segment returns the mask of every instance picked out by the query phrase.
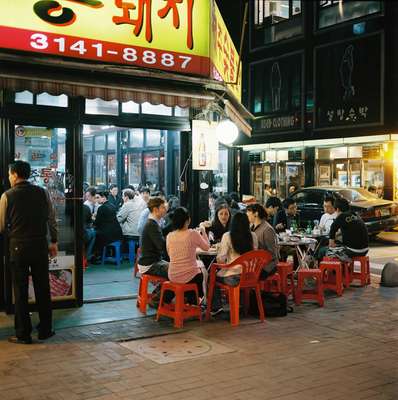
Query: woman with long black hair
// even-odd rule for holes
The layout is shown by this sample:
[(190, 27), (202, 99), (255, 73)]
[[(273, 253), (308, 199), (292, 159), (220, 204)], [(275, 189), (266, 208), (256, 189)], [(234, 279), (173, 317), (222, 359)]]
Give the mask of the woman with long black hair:
[(204, 227), (209, 236), (210, 243), (218, 243), (221, 241), (222, 237), (225, 233), (229, 231), (230, 227), (231, 219), (231, 212), (227, 203), (221, 203), (216, 207), (214, 218), (212, 222), (208, 221), (202, 222), (199, 227)]
[[(256, 234), (251, 231), (248, 217), (245, 213), (237, 212), (232, 219), (230, 227), (230, 231), (223, 235), (217, 257), (217, 262), (220, 263), (230, 264), (240, 256), (250, 251), (258, 249), (258, 240)], [(241, 266), (237, 266), (227, 269), (222, 269), (217, 272), (217, 281), (230, 286), (237, 286), (240, 281), (240, 275), (242, 271)], [(221, 303), (220, 291), (216, 290), (214, 295), (212, 316), (222, 311)]]

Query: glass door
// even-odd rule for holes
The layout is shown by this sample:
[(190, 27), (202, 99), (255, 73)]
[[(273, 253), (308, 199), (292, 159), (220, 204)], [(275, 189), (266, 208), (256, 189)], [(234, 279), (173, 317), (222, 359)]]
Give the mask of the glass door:
[(333, 186), (342, 187), (347, 187), (349, 182), (348, 177), (348, 161), (343, 159), (339, 159), (341, 160), (334, 160), (333, 165), (333, 183), (332, 181)]
[[(56, 211), (56, 217), (59, 232), (58, 241), (58, 256), (50, 261), (50, 277), (51, 297), (54, 302), (73, 302), (78, 299), (77, 288), (77, 282), (76, 253), (80, 253), (74, 238), (80, 237), (75, 227), (76, 215), (76, 207), (81, 204), (75, 193), (75, 185), (73, 151), (73, 139), (65, 127), (50, 128), (45, 126), (15, 125), (14, 136), (14, 154), (15, 160), (23, 160), (29, 162), (32, 170), (30, 180), (34, 184), (47, 189)], [(34, 302), (34, 295), (33, 286), (30, 279), (29, 286), (29, 296), (30, 302)], [(12, 296), (7, 300), (12, 304)]]

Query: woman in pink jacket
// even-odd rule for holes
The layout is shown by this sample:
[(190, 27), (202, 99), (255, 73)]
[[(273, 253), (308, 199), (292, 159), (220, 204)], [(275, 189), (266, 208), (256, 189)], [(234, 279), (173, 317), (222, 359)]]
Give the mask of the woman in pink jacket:
[[(196, 230), (189, 229), (191, 219), (188, 210), (182, 207), (178, 207), (174, 212), (172, 219), (174, 230), (167, 236), (166, 243), (167, 250), (170, 260), (168, 272), (168, 277), (171, 282), (182, 283), (197, 283), (200, 298), (204, 296), (203, 286), (204, 276), (202, 272), (204, 265), (196, 256), (197, 247), (207, 252), (210, 246), (206, 232), (204, 228), (200, 228)], [(194, 296), (190, 296), (188, 302), (193, 303)]]

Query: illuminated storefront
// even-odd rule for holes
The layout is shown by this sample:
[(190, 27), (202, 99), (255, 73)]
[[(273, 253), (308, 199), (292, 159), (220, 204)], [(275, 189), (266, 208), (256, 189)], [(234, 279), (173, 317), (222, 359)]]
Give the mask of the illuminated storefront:
[[(180, 187), (181, 167), (189, 160), (191, 121), (194, 115), (214, 102), (221, 103), (226, 115), (237, 123), (242, 131), (251, 133), (242, 115), (244, 109), (240, 104), (240, 76), (239, 59), (214, 0), (201, 1), (187, 0), (180, 1), (146, 0), (137, 2), (101, 1), (68, 1), (17, 0), (0, 4), (0, 180), (0, 195), (7, 187), (7, 164), (15, 158), (29, 160), (34, 168), (34, 181), (51, 189), (60, 223), (59, 263), (54, 267), (55, 275), (66, 282), (65, 296), (56, 296), (57, 306), (82, 305), (83, 295), (81, 207), (84, 186), (91, 185), (106, 188), (114, 182), (122, 189), (129, 184), (151, 186), (151, 190), (164, 190), (166, 194), (181, 194), (182, 189), (197, 194), (197, 187)], [(0, 306), (10, 307), (12, 303), (8, 268), (5, 268), (6, 282), (0, 282)], [(0, 265), (0, 272), (3, 277), (4, 265)]]

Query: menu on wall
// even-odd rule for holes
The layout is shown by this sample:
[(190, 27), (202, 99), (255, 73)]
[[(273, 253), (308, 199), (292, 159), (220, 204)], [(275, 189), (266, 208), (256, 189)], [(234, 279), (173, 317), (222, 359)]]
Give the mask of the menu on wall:
[(316, 111), (315, 126), (319, 128), (342, 126), (351, 126), (367, 124), (383, 123), (382, 103), (383, 93), (382, 79), (384, 75), (383, 70), (382, 55), (383, 37), (381, 32), (349, 41), (334, 43), (316, 48), (315, 53), (315, 107)]

